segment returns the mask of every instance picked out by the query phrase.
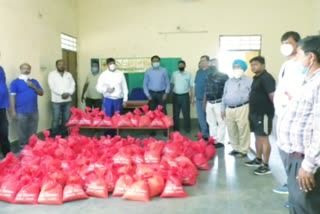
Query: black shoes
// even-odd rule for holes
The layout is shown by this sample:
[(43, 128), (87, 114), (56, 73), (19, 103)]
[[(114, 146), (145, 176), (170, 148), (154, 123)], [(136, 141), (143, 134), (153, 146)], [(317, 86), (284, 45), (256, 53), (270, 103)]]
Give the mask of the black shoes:
[(222, 143), (218, 143), (214, 144), (214, 146), (216, 149), (223, 148), (224, 148), (224, 144)]
[(262, 175), (271, 174), (271, 171), (269, 167), (267, 166), (269, 165), (263, 164), (258, 168), (259, 169), (254, 170), (254, 174), (257, 175)]
[(233, 150), (228, 154), (234, 156), (240, 153), (234, 150)]
[(262, 161), (257, 159), (256, 157), (255, 159), (251, 161), (245, 162), (245, 165), (251, 167), (260, 167), (262, 163)]

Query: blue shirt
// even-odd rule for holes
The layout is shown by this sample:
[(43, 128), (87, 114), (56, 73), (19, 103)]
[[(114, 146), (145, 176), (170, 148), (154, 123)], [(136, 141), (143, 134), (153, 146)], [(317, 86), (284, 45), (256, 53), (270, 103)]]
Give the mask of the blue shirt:
[(205, 91), (205, 83), (208, 73), (210, 73), (210, 69), (209, 68), (206, 70), (201, 70), (203, 69), (198, 70), (195, 79), (195, 95), (197, 100), (203, 100)]
[(149, 90), (156, 91), (164, 91), (168, 94), (170, 91), (170, 82), (168, 73), (167, 69), (160, 67), (158, 69), (150, 68), (145, 72), (143, 87), (145, 95), (148, 97), (150, 96)]
[[(34, 113), (38, 112), (38, 105), (37, 98), (38, 96), (35, 90), (28, 86), (26, 82), (24, 80), (20, 79), (15, 79), (11, 84), (10, 88), (11, 92), (9, 93), (17, 95), (16, 96), (16, 112), (19, 113)], [(40, 85), (36, 80), (32, 79), (31, 82), (38, 88), (42, 90), (41, 86)]]
[(9, 98), (8, 89), (6, 83), (6, 79), (4, 71), (2, 67), (0, 65), (0, 109), (7, 109), (9, 106)]

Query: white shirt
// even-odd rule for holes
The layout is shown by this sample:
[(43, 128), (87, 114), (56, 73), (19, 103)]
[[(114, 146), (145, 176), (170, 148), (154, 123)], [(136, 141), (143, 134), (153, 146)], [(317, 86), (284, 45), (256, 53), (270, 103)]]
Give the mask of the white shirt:
[(303, 83), (306, 74), (302, 74), (300, 70), (299, 62), (296, 61), (292, 59), (285, 62), (284, 62), (280, 71), (278, 79), (278, 84), (277, 88), (275, 92), (274, 99), (275, 112), (278, 117), (281, 117), (285, 112), (288, 105), (294, 96), (298, 95)]
[(67, 99), (62, 99), (62, 97), (61, 97), (63, 93), (69, 93), (71, 96), (75, 91), (75, 82), (70, 72), (65, 71), (63, 75), (61, 76), (59, 72), (56, 70), (49, 73), (48, 80), (49, 87), (51, 91), (51, 101), (57, 103), (70, 102), (72, 99), (70, 95)]
[[(126, 80), (124, 75), (122, 71), (117, 70), (113, 72), (108, 70), (105, 70), (100, 76), (98, 80), (96, 88), (98, 92), (104, 95), (104, 97), (112, 99), (119, 99), (123, 98), (123, 100), (125, 103), (128, 99), (128, 90)], [(112, 93), (108, 93), (107, 90), (109, 88), (114, 88), (114, 90)]]

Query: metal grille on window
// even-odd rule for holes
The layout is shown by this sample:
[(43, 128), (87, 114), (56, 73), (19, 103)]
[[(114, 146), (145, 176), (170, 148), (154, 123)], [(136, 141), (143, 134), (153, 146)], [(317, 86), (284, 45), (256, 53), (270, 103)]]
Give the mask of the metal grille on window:
[(73, 51), (77, 51), (77, 39), (68, 35), (65, 34), (61, 34), (61, 48), (67, 50)]
[(223, 51), (240, 51), (244, 50), (249, 51), (255, 50), (257, 51), (261, 50), (261, 36), (257, 35), (253, 35), (255, 36), (220, 36), (220, 50)]

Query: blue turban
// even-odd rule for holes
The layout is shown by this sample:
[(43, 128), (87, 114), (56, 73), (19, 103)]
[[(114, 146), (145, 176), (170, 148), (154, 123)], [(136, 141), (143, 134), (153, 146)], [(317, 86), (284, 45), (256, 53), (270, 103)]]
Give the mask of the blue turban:
[(237, 65), (241, 67), (244, 71), (246, 71), (248, 67), (246, 62), (242, 60), (238, 59), (234, 61), (232, 65), (233, 68)]

